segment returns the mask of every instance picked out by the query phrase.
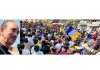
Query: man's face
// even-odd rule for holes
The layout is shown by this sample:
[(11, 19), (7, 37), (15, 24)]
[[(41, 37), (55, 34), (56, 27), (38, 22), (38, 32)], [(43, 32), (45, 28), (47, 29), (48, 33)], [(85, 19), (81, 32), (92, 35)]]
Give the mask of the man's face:
[(8, 22), (6, 26), (2, 32), (3, 38), (4, 38), (6, 43), (10, 45), (12, 45), (15, 41), (19, 32), (19, 30), (15, 22)]

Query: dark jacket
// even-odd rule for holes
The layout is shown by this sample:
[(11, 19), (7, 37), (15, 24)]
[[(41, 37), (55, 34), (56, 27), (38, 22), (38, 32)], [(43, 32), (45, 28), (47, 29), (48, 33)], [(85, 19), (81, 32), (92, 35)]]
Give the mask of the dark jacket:
[(1, 43), (0, 44), (0, 55), (11, 55), (11, 54), (8, 50), (8, 48)]

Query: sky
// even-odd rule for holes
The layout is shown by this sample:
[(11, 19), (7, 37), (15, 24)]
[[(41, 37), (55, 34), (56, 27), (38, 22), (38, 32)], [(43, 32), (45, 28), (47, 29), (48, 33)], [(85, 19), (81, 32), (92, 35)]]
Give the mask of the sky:
[[(18, 36), (15, 42), (12, 46), (13, 47), (17, 47), (17, 44), (21, 43), (20, 42), (20, 34), (18, 34)], [(16, 22), (19, 28), (20, 31), (20, 20), (18, 19), (11, 19), (14, 20)], [(4, 21), (5, 20), (7, 19), (0, 19), (0, 27), (1, 25)]]

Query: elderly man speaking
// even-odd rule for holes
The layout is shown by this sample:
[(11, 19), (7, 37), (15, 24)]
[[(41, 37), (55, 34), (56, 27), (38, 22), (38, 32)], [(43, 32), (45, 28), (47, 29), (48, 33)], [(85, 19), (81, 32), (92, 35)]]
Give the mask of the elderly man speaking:
[(1, 26), (0, 29), (0, 54), (10, 55), (11, 54), (8, 50), (8, 49), (15, 41), (19, 32), (19, 29), (15, 21), (11, 20), (5, 20)]

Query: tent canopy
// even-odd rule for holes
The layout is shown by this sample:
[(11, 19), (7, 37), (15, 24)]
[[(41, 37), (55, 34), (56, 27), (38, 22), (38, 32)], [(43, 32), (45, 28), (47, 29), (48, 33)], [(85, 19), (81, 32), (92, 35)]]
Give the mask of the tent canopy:
[(55, 25), (60, 26), (65, 24), (62, 23), (52, 23), (52, 25)]

